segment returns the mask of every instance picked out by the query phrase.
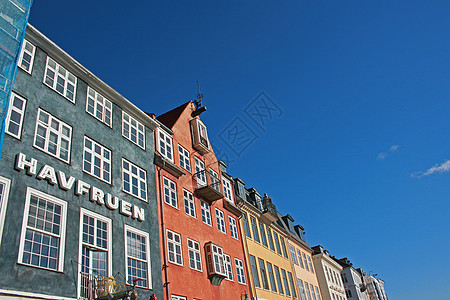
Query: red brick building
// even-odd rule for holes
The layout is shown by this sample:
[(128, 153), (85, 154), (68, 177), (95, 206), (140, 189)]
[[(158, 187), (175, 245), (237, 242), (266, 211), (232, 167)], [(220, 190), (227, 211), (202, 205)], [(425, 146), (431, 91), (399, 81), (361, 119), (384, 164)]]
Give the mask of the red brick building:
[(160, 125), (155, 134), (155, 156), (161, 235), (161, 247), (163, 270), (163, 279), (166, 299), (200, 299), (204, 300), (239, 299), (249, 290), (247, 285), (248, 281), (239, 220), (241, 213), (234, 202), (233, 179), (220, 169), (222, 163), (217, 160), (209, 141), (205, 124), (200, 120), (199, 115), (206, 110), (190, 101), (156, 118)]

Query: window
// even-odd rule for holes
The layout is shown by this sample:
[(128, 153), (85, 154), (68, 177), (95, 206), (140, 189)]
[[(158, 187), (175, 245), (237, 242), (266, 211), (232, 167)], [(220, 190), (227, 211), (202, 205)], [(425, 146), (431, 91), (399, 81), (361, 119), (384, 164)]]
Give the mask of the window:
[(230, 230), (231, 236), (236, 239), (238, 239), (238, 235), (236, 219), (232, 218), (234, 217), (229, 216), (229, 220)]
[(171, 298), (171, 300), (187, 300), (187, 298), (182, 296), (174, 295), (172, 293)]
[(23, 264), (63, 272), (66, 219), (66, 211), (67, 203), (54, 197), (28, 187), (27, 192), (20, 244), (20, 249), (18, 262)]
[(284, 294), (283, 286), (281, 280), (280, 272), (278, 267), (274, 265), (275, 274), (276, 278), (279, 291), (280, 294)]
[(251, 223), (253, 234), (254, 240), (259, 243), (260, 241), (260, 240), (257, 227), (256, 223), (256, 219), (252, 216), (249, 218), (251, 219)]
[(254, 256), (250, 255), (249, 256), (249, 257), (251, 269), (254, 285), (255, 287), (259, 288), (261, 287), (260, 284), (257, 267), (256, 265), (256, 261)]
[(169, 160), (169, 161), (174, 162), (173, 151), (172, 140), (172, 136), (171, 136), (162, 130), (158, 130), (158, 139), (159, 151), (163, 157), (164, 157)]
[(266, 273), (264, 261), (262, 259), (258, 258), (258, 260), (260, 271), (261, 278), (263, 287), (265, 290), (269, 290), (269, 286), (267, 278), (267, 273)]
[(239, 259), (235, 258), (236, 271), (237, 275), (238, 282), (242, 284), (246, 284), (244, 268), (243, 263), (243, 261)]
[(150, 262), (150, 257), (149, 238), (148, 234), (139, 230), (133, 228), (125, 224), (126, 243), (125, 246), (127, 275), (126, 273), (127, 284), (132, 285), (134, 279), (144, 279), (140, 281), (136, 281), (136, 286), (147, 288), (152, 288), (151, 283), (151, 275), (149, 270)]
[(267, 247), (267, 241), (265, 232), (265, 228), (263, 223), (259, 222), (260, 233), (261, 235), (262, 244), (266, 247)]
[(326, 265), (325, 268), (327, 276), (328, 281), (331, 282), (331, 280), (328, 267)]
[(288, 259), (288, 256), (285, 242), (284, 238), (280, 235), (280, 239), (283, 252), (284, 257)]
[(259, 210), (263, 211), (263, 208), (261, 198), (259, 195), (255, 195), (256, 203), (256, 204), (259, 209)]
[(226, 254), (224, 254), (225, 270), (226, 268), (227, 278), (225, 279), (232, 281), (234, 280), (233, 277), (232, 267), (231, 260), (230, 256)]
[(347, 290), (345, 291), (346, 293), (347, 298), (351, 298), (352, 296), (351, 290)]
[(179, 158), (180, 164), (181, 167), (190, 172), (191, 172), (190, 155), (188, 151), (180, 145), (178, 145)]
[(34, 58), (36, 47), (28, 41), (24, 39), (20, 56), (18, 66), (24, 70), (28, 73), (31, 74)]
[(5, 122), (5, 132), (14, 137), (18, 139), (21, 139), (21, 134), (23, 122), (25, 108), (26, 104), (26, 100), (13, 92), (12, 91), (11, 95), (8, 111)]
[[(122, 111), (122, 136), (129, 140), (140, 147), (145, 150), (145, 129), (143, 125), (138, 121), (134, 118), (128, 114), (126, 112)], [(170, 160), (173, 161), (173, 158)], [(160, 151), (161, 153), (161, 148)]]
[(277, 292), (277, 288), (275, 284), (275, 280), (273, 272), (272, 264), (268, 262), (266, 262), (267, 264), (267, 268), (269, 276), (269, 277), (271, 288), (273, 292)]
[(306, 257), (305, 253), (302, 252), (303, 261), (304, 261), (305, 268), (309, 271), (309, 267), (308, 266)]
[(305, 289), (304, 291), (303, 281), (301, 279), (297, 278), (297, 282), (299, 287), (299, 292), (301, 300), (307, 300), (306, 298)]
[(304, 268), (304, 266), (302, 258), (301, 252), (298, 248), (297, 250), (297, 254), (299, 263), (302, 268)]
[(130, 194), (147, 202), (147, 192), (146, 175), (146, 171), (142, 169), (136, 165), (130, 162), (125, 159), (122, 159), (123, 173), (123, 189), (125, 192)]
[(84, 140), (83, 163), (83, 171), (87, 173), (108, 183), (111, 183), (111, 151), (105, 147), (91, 139), (85, 136)]
[(314, 273), (314, 270), (312, 264), (311, 258), (309, 255), (307, 258), (310, 271), (313, 273)]
[(47, 57), (46, 69), (44, 79), (44, 83), (51, 88), (75, 104), (75, 95), (77, 82), (77, 78), (60, 65), (53, 60), (49, 57)]
[(202, 219), (203, 223), (208, 224), (206, 225), (212, 226), (211, 218), (210, 205), (207, 203), (203, 201), (201, 201), (201, 205)]
[(200, 151), (209, 151), (209, 144), (205, 125), (200, 121), (202, 120), (195, 118), (197, 119), (192, 119), (190, 122), (191, 124), (193, 143), (194, 148)]
[(178, 208), (177, 200), (177, 196), (176, 185), (173, 181), (163, 176), (164, 199), (165, 203), (166, 203), (176, 208)]
[(234, 203), (233, 199), (231, 186), (230, 181), (224, 178), (223, 179), (223, 186), (225, 199), (231, 203)]
[(281, 254), (282, 256), (281, 249), (278, 236), (277, 232), (273, 231), (275, 232), (273, 232), (276, 246), (277, 250), (277, 252), (280, 256)]
[(200, 158), (194, 157), (195, 162), (195, 166), (196, 178), (198, 187), (202, 187), (207, 185), (207, 182), (205, 168), (204, 162), (199, 159)]
[(313, 300), (317, 300), (314, 290), (314, 288), (312, 284), (310, 284), (310, 290)]
[(242, 215), (242, 219), (244, 227), (245, 235), (249, 238), (251, 238), (249, 226), (248, 221), (247, 213), (245, 212), (243, 212)]
[(169, 262), (180, 265), (183, 265), (182, 256), (181, 240), (180, 235), (172, 231), (168, 230), (167, 229), (167, 234), (168, 254), (168, 258)]
[(190, 268), (195, 270), (202, 271), (202, 269), (201, 256), (199, 243), (193, 240), (189, 239), (187, 239), (188, 243), (188, 252), (189, 258)]
[(6, 213), (6, 210), (9, 192), (10, 184), (10, 180), (6, 178), (0, 176), (0, 246), (1, 244), (1, 239), (3, 230), (3, 226)]
[(209, 169), (210, 179), (211, 187), (212, 187), (217, 191), (221, 193), (220, 188), (220, 181), (217, 172), (211, 169)]
[(188, 191), (184, 189), (183, 190), (183, 196), (184, 200), (185, 212), (186, 214), (191, 216), (195, 218), (196, 216), (195, 208), (195, 204), (193, 194)]
[(305, 290), (308, 298), (308, 300), (312, 300), (312, 298), (309, 288), (309, 286), (307, 282), (304, 282), (305, 286)]
[(283, 279), (284, 287), (285, 287), (286, 293), (287, 296), (291, 296), (291, 295), (287, 279), (286, 271), (283, 269), (281, 269)]
[(86, 112), (93, 116), (100, 121), (110, 127), (112, 127), (112, 103), (100, 94), (90, 87), (88, 87), (87, 93), (86, 108)]
[(69, 163), (70, 157), (70, 150), (72, 127), (68, 125), (46, 112), (39, 108), (38, 111), (34, 141), (34, 146), (50, 155), (62, 160), (63, 161)]
[(272, 251), (275, 251), (273, 239), (272, 234), (270, 227), (267, 227), (267, 234), (268, 238), (269, 246)]
[(317, 298), (317, 300), (321, 300), (321, 299), (318, 287), (316, 285), (315, 290)]
[(298, 265), (297, 255), (296, 254), (295, 249), (290, 243), (289, 246), (291, 258), (293, 262), (293, 263)]
[(239, 196), (243, 199), (245, 199), (245, 188), (243, 184), (239, 181), (237, 181), (238, 193)]
[(82, 296), (86, 296), (89, 295), (89, 280), (91, 276), (101, 275), (107, 277), (111, 275), (111, 221), (104, 217), (81, 208), (80, 237), (80, 278), (79, 282)]
[(290, 286), (294, 298), (297, 298), (297, 293), (295, 288), (292, 274), (289, 272), (287, 272)]
[(217, 226), (220, 232), (226, 233), (225, 221), (224, 217), (224, 213), (220, 210), (216, 208), (215, 210), (216, 214), (216, 215)]

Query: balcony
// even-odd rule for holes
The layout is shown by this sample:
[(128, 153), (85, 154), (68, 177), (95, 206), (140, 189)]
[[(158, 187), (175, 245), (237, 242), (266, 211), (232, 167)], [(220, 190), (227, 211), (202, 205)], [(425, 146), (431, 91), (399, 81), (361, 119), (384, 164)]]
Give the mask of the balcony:
[(213, 171), (207, 172), (206, 169), (198, 172), (193, 175), (194, 180), (197, 182), (197, 188), (195, 191), (196, 195), (202, 198), (211, 204), (215, 201), (220, 199), (224, 197), (221, 191), (221, 183), (219, 179), (217, 174)]
[(177, 178), (179, 178), (181, 176), (187, 174), (183, 170), (178, 167), (173, 163), (161, 156), (157, 154), (155, 154), (154, 161), (155, 164)]
[[(120, 282), (116, 282), (113, 276), (107, 277), (101, 275), (97, 275), (87, 274), (80, 271), (80, 295), (79, 299), (86, 300), (99, 300), (122, 299), (137, 299), (133, 295), (137, 295), (134, 291), (134, 286), (125, 286), (125, 284)], [(132, 281), (135, 284), (136, 279)]]
[(223, 204), (224, 208), (231, 212), (232, 213), (237, 216), (241, 216), (242, 215), (242, 211), (235, 205), (232, 202), (225, 200), (224, 199)]

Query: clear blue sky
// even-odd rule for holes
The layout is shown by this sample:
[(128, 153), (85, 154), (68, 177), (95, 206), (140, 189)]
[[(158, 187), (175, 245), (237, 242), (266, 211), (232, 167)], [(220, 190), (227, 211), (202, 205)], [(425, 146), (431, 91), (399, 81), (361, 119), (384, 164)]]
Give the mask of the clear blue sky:
[[(202, 115), (214, 145), (231, 159), (229, 173), (246, 181), (247, 185), (271, 196), (281, 213), (289, 213), (307, 230), (307, 239), (311, 245), (322, 244), (336, 257), (349, 257), (356, 266), (377, 274), (386, 281), (386, 288), (390, 299), (449, 299), (450, 261), (447, 254), (450, 244), (449, 234), (450, 156), (449, 122), (450, 104), (450, 1), (254, 1), (49, 1), (34, 0), (29, 22), (107, 83), (145, 111), (160, 114), (196, 97), (196, 80), (199, 80), (208, 111)], [(266, 122), (261, 130), (243, 111), (262, 90), (283, 111)], [(240, 155), (236, 155), (219, 136), (237, 120), (245, 125), (248, 131), (257, 136)]]

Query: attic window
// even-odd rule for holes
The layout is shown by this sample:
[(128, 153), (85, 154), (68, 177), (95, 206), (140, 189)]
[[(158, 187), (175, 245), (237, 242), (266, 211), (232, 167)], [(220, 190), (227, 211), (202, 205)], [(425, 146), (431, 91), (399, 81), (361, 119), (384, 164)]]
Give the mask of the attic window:
[(191, 122), (192, 137), (193, 141), (193, 145), (196, 150), (201, 151), (209, 152), (210, 147), (209, 146), (209, 141), (208, 139), (206, 126), (204, 125), (200, 119), (192, 119)]

